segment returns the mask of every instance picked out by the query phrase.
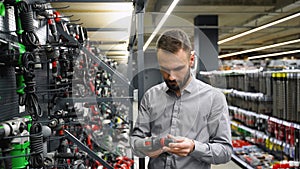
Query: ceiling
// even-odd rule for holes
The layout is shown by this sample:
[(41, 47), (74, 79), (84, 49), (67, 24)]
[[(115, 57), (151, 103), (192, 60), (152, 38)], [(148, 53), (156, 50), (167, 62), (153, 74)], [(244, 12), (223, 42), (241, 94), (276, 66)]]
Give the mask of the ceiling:
[[(185, 30), (189, 35), (192, 41), (194, 34), (194, 18), (199, 15), (218, 15), (218, 26), (208, 28), (218, 29), (219, 33), (219, 41), (232, 36), (255, 28), (296, 13), (300, 12), (300, 0), (180, 0), (163, 26), (159, 31), (160, 32), (167, 28), (174, 27), (179, 27)], [(56, 8), (60, 7), (69, 6), (69, 8), (58, 10), (65, 15), (73, 15), (72, 20), (81, 19), (76, 23), (82, 23), (82, 26), (87, 28), (90, 41), (100, 48), (103, 53), (109, 57), (121, 61), (126, 61), (128, 54), (127, 49), (131, 28), (136, 25), (131, 25), (133, 10), (133, 2), (129, 0), (52, 0), (51, 5)], [(264, 46), (292, 40), (296, 40), (300, 38), (300, 16), (294, 18), (236, 39), (218, 45), (220, 57), (225, 54)], [(144, 41), (146, 42), (149, 37), (154, 30), (173, 0), (148, 0), (146, 3), (144, 18)], [(282, 46), (234, 56), (228, 59), (243, 58), (249, 56), (268, 53), (280, 52), (299, 49), (300, 42)], [(147, 49), (154, 49), (156, 38), (154, 38)]]

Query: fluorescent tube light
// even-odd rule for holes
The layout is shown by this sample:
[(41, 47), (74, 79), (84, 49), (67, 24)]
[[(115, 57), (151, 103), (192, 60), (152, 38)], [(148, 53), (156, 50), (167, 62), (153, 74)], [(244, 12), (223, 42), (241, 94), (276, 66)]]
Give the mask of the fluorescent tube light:
[(237, 55), (251, 52), (267, 49), (276, 47), (290, 44), (295, 43), (296, 43), (300, 42), (300, 39), (295, 39), (297, 40), (293, 40), (279, 43), (271, 45), (264, 46), (256, 48), (246, 50), (238, 52), (229, 53), (229, 54), (220, 55), (218, 58), (223, 58)]
[(154, 38), (158, 32), (161, 28), (163, 24), (164, 24), (168, 17), (176, 6), (179, 1), (180, 0), (174, 0), (170, 6), (167, 11), (164, 15), (163, 17), (158, 24), (151, 35), (150, 36), (147, 41), (144, 45), (143, 47), (143, 51), (145, 51), (150, 44), (151, 42)]
[(280, 52), (268, 54), (260, 55), (256, 56), (248, 57), (249, 60), (254, 59), (263, 58), (277, 56), (289, 54), (300, 53), (300, 50), (291, 50), (293, 51)]
[(241, 37), (255, 32), (269, 27), (275, 25), (289, 20), (300, 16), (300, 13), (296, 13), (296, 14), (291, 15), (278, 20), (272, 22), (258, 27), (250, 30), (233, 36), (219, 41), (218, 42), (219, 45), (226, 42), (236, 39)]

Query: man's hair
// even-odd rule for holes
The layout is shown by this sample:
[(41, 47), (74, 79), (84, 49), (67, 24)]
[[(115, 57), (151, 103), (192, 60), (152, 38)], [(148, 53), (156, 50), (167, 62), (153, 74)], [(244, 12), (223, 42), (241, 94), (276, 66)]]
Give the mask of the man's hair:
[(191, 45), (191, 43), (187, 34), (183, 31), (179, 29), (169, 29), (162, 33), (160, 37), (158, 38), (157, 43), (156, 45), (157, 49), (162, 49), (175, 54), (176, 53), (181, 49), (183, 49), (185, 52), (190, 53), (192, 48)]

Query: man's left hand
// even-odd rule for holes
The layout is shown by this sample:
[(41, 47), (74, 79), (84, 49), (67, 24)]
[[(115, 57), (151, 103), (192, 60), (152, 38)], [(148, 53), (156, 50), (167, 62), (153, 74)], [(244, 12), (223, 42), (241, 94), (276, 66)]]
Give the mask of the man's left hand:
[(177, 155), (179, 156), (183, 156), (183, 157), (187, 156), (193, 151), (195, 146), (194, 141), (185, 137), (175, 137), (171, 135), (168, 135), (168, 137), (174, 139), (175, 141), (175, 143), (170, 143), (169, 146), (162, 147), (164, 148), (162, 149), (166, 152), (172, 153)]

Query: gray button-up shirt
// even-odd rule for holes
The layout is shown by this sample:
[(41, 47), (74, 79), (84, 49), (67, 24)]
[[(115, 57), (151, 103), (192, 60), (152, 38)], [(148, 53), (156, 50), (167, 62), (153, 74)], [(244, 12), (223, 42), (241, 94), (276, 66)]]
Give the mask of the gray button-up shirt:
[(231, 159), (232, 149), (230, 123), (227, 104), (225, 97), (221, 92), (211, 86), (193, 78), (186, 88), (182, 92), (180, 97), (177, 97), (173, 92), (169, 90), (165, 83), (160, 84), (153, 87), (146, 92), (141, 102), (137, 119), (131, 138), (131, 143), (134, 153), (140, 157), (144, 157), (145, 155), (134, 147), (134, 143), (137, 139), (141, 139), (145, 137), (165, 137), (169, 134), (176, 136), (186, 137), (195, 141), (195, 150), (186, 157), (181, 157), (173, 154), (165, 153), (156, 158), (150, 158), (148, 169), (207, 169), (211, 168), (211, 164), (215, 164), (226, 163)]

